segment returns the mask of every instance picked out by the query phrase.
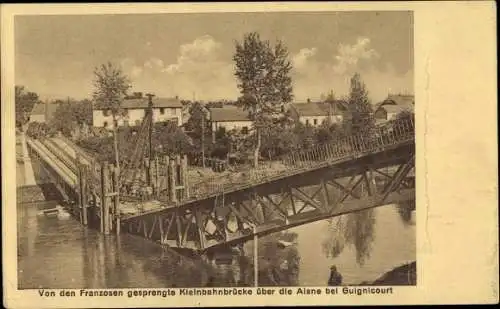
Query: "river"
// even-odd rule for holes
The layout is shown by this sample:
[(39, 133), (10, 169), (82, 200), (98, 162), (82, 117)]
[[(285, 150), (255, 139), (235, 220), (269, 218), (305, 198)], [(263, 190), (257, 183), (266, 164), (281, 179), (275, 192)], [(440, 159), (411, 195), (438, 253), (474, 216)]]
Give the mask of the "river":
[[(104, 236), (93, 230), (82, 227), (77, 221), (71, 218), (47, 217), (39, 214), (39, 209), (54, 206), (41, 204), (18, 205), (18, 288), (70, 288), (187, 287), (203, 286), (213, 274), (227, 273), (227, 266), (212, 266), (199, 260), (188, 258), (132, 235), (123, 234), (118, 237), (114, 235)], [(414, 219), (394, 205), (388, 205), (355, 215), (346, 215), (330, 220), (324, 220), (291, 229), (287, 231), (295, 235), (293, 248), (298, 259), (296, 284), (303, 286), (325, 286), (328, 279), (330, 265), (335, 264), (344, 278), (344, 284), (358, 284), (364, 281), (373, 281), (384, 273), (402, 264), (416, 260), (416, 235)], [(246, 252), (251, 253), (251, 240), (246, 246)], [(259, 239), (259, 245), (272, 237)]]

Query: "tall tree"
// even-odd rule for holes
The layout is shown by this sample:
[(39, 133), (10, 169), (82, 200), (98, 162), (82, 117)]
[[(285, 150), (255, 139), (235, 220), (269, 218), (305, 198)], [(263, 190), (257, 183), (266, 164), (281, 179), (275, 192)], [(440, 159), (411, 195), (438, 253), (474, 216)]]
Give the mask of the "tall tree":
[(350, 82), (350, 91), (348, 101), (348, 105), (351, 118), (349, 119), (351, 132), (355, 133), (368, 130), (373, 126), (375, 122), (372, 113), (373, 109), (370, 101), (368, 97), (368, 92), (364, 83), (358, 73), (355, 73)]
[(15, 85), (15, 114), (16, 126), (20, 127), (22, 131), (22, 126), (27, 123), (29, 119), (29, 115), (33, 109), (34, 105), (40, 102), (39, 98), (37, 94), (33, 92), (27, 91), (24, 86), (19, 86)]
[(249, 115), (253, 122), (256, 135), (256, 142), (254, 152), (254, 166), (258, 166), (258, 160), (260, 152), (262, 131), (271, 124), (275, 122), (276, 116), (280, 116), (283, 104), (291, 101), (293, 97), (290, 73), (292, 67), (287, 50), (281, 41), (277, 41), (275, 46), (271, 46), (269, 41), (261, 39), (259, 33), (254, 32), (244, 35), (243, 42), (236, 42), (235, 47), (235, 52), (233, 59), (235, 62), (235, 75), (239, 81), (238, 85), (241, 95), (238, 101), (240, 105), (243, 109), (248, 111)]
[(123, 100), (126, 96), (128, 91), (131, 87), (130, 82), (128, 78), (119, 67), (115, 67), (110, 61), (106, 64), (102, 64), (100, 67), (96, 67), (94, 71), (94, 85), (95, 89), (93, 95), (96, 106), (107, 109), (111, 112), (113, 119), (113, 135), (115, 158), (115, 163), (119, 169), (118, 141), (117, 133), (118, 123), (118, 118), (123, 115), (123, 111), (121, 107)]

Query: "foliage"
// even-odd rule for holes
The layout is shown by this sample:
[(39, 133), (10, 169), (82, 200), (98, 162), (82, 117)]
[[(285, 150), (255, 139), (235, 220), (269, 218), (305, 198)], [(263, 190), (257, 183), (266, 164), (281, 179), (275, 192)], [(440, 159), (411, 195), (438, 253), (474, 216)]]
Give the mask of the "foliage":
[(230, 150), (231, 144), (231, 139), (230, 134), (223, 128), (225, 127), (220, 127), (215, 133), (215, 144), (213, 144), (211, 149), (210, 156), (222, 159), (225, 159)]
[(131, 86), (128, 77), (124, 74), (120, 68), (115, 67), (110, 62), (104, 64), (94, 70), (94, 91), (93, 96), (96, 106), (102, 108), (110, 109), (113, 119), (113, 140), (114, 146), (115, 162), (120, 162), (119, 156), (117, 130), (118, 127), (117, 122), (117, 117), (121, 116), (125, 113), (121, 108), (121, 103), (126, 96), (128, 90)]
[(158, 155), (166, 155), (185, 154), (192, 153), (194, 149), (193, 145), (190, 139), (175, 123), (171, 122), (165, 122), (161, 123), (156, 123), (154, 126), (152, 138), (152, 142)]
[[(195, 102), (190, 105), (189, 110), (190, 117), (185, 126), (185, 128), (189, 135), (192, 139), (194, 147), (193, 151), (201, 154), (203, 145), (206, 154), (208, 154), (212, 151), (211, 134), (210, 122), (206, 118), (206, 114), (207, 112), (200, 102)], [(201, 137), (204, 136), (204, 139)]]
[[(188, 136), (174, 123), (165, 122), (167, 123), (156, 123), (153, 130), (152, 141), (153, 147), (158, 155), (188, 154), (192, 151), (193, 147)], [(106, 137), (93, 137), (77, 142), (80, 146), (92, 152), (101, 160), (105, 160), (112, 163), (116, 160), (113, 153), (113, 137), (108, 136)], [(139, 127), (120, 127), (117, 131), (118, 147), (120, 154), (120, 164), (126, 162), (128, 158), (132, 156), (132, 152), (137, 141)]]
[(56, 130), (61, 132), (67, 136), (71, 136), (71, 132), (76, 128), (84, 124), (91, 125), (92, 123), (92, 104), (90, 100), (85, 99), (81, 101), (73, 101), (59, 102), (53, 116), (50, 120), (49, 125)]
[(32, 123), (29, 123), (26, 132), (27, 136), (32, 137), (30, 138), (38, 139), (46, 137), (52, 135), (55, 131), (45, 123), (34, 122), (30, 122)]
[(349, 125), (347, 127), (350, 132), (355, 133), (369, 131), (376, 124), (372, 114), (372, 106), (368, 97), (368, 92), (363, 81), (358, 73), (355, 73), (350, 82), (350, 92), (348, 100), (348, 108), (350, 116), (347, 120)]
[(293, 130), (289, 128), (278, 126), (273, 126), (264, 131), (262, 138), (262, 144), (261, 151), (264, 158), (271, 160), (279, 158), (294, 151), (300, 150), (300, 141), (299, 136), (295, 134)]
[(290, 74), (292, 67), (290, 60), (288, 58), (288, 51), (281, 41), (277, 41), (274, 47), (266, 40), (261, 40), (260, 36), (256, 31), (245, 35), (242, 42), (236, 42), (234, 58), (236, 68), (235, 75), (239, 82), (237, 86), (240, 91), (241, 95), (238, 100), (237, 104), (247, 111), (254, 124), (256, 131), (256, 143), (254, 153), (254, 165), (258, 165), (258, 160), (261, 144), (261, 129), (268, 126), (276, 116), (281, 116), (281, 108), (282, 104), (292, 101), (292, 86)]
[(40, 102), (38, 94), (26, 90), (24, 86), (20, 86), (16, 85), (15, 88), (15, 116), (16, 126), (21, 126), (25, 124), (29, 121), (29, 116), (35, 104)]
[(93, 96), (96, 107), (109, 109), (114, 116), (120, 115), (122, 112), (120, 107), (123, 100), (127, 95), (127, 92), (131, 86), (128, 77), (124, 75), (121, 69), (116, 67), (110, 62), (104, 64), (94, 70), (94, 88)]
[(415, 119), (415, 116), (413, 111), (408, 110), (404, 110), (402, 111), (396, 115), (396, 119), (399, 120), (413, 120), (414, 123)]

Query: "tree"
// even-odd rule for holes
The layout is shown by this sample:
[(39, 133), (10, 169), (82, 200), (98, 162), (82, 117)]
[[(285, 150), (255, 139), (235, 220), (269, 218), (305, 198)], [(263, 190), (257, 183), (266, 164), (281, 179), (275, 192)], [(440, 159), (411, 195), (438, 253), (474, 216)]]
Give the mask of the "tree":
[[(92, 105), (91, 101), (85, 99), (81, 101), (71, 101), (73, 100), (62, 101), (58, 100), (57, 107), (54, 113), (54, 115), (50, 121), (50, 126), (67, 136), (70, 136), (74, 129), (80, 127), (84, 124), (90, 125), (92, 122)], [(50, 104), (56, 104), (55, 102)]]
[(94, 100), (97, 107), (109, 109), (113, 118), (113, 135), (115, 159), (115, 163), (119, 169), (118, 144), (117, 130), (118, 126), (117, 119), (124, 114), (121, 108), (121, 104), (131, 86), (128, 77), (124, 74), (120, 68), (115, 67), (112, 63), (108, 62), (108, 63), (95, 68), (94, 73), (94, 85), (95, 89), (93, 95)]
[(15, 85), (15, 117), (16, 125), (22, 129), (22, 126), (26, 124), (29, 120), (29, 115), (33, 109), (34, 105), (40, 102), (38, 95), (36, 93), (27, 91), (24, 86), (19, 86)]
[(368, 92), (359, 74), (356, 72), (350, 81), (350, 92), (348, 100), (348, 107), (350, 115), (349, 124), (349, 128), (352, 133), (357, 133), (362, 131), (366, 131), (373, 127), (375, 123), (375, 121), (372, 115), (372, 106), (368, 97)]
[(281, 41), (277, 41), (274, 47), (266, 40), (262, 40), (257, 32), (253, 32), (245, 35), (242, 42), (236, 42), (235, 47), (235, 52), (233, 59), (235, 62), (235, 75), (239, 81), (238, 85), (241, 95), (237, 102), (245, 110), (249, 112), (249, 115), (253, 122), (256, 135), (256, 143), (254, 151), (254, 166), (258, 166), (258, 160), (260, 151), (262, 131), (271, 124), (275, 122), (276, 116), (281, 116), (281, 108), (283, 104), (291, 101), (293, 97), (290, 73), (292, 66), (288, 56), (288, 51)]

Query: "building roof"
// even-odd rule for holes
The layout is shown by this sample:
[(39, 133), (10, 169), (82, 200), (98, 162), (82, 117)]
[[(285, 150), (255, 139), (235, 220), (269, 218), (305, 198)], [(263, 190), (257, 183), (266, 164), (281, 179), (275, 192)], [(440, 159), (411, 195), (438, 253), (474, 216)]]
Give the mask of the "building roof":
[(210, 113), (210, 117), (211, 121), (221, 122), (226, 121), (251, 121), (249, 117), (248, 112), (243, 110), (243, 109), (236, 107), (224, 107), (220, 108), (211, 108), (209, 109)]
[(50, 103), (44, 102), (46, 103), (39, 103), (35, 104), (31, 112), (31, 116), (32, 115), (44, 116), (47, 117), (46, 121), (48, 121), (53, 118), (53, 116), (55, 112), (58, 107), (58, 103)]
[(339, 100), (335, 101), (333, 105), (327, 102), (316, 102), (298, 103), (294, 103), (291, 105), (295, 110), (299, 116), (320, 116), (339, 115), (343, 113), (342, 107), (345, 111), (346, 105), (345, 107), (345, 102)]
[(41, 115), (45, 116), (46, 108), (46, 104), (44, 103), (35, 103), (31, 112), (31, 115)]
[[(183, 106), (181, 102), (178, 98), (153, 98), (153, 108), (182, 108)], [(125, 99), (122, 103), (122, 108), (127, 109), (146, 109), (148, 106), (148, 98), (135, 98), (131, 99)], [(97, 110), (104, 109), (104, 108), (97, 106), (92, 107)]]
[(388, 95), (387, 99), (381, 102), (376, 105), (375, 110), (376, 110), (382, 107), (389, 113), (398, 113), (405, 110), (410, 111), (414, 111), (414, 95)]
[(407, 106), (399, 105), (383, 105), (379, 107), (379, 109), (383, 109), (388, 113), (396, 113), (396, 114), (403, 111), (412, 111), (413, 109)]

